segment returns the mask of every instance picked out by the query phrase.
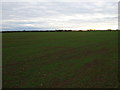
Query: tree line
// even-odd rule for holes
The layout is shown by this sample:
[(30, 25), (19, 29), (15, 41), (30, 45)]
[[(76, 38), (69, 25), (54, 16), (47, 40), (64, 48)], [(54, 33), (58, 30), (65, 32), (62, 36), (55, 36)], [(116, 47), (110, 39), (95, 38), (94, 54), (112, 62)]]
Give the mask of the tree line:
[(28, 30), (16, 31), (1, 31), (2, 33), (13, 32), (83, 32), (90, 31), (88, 32), (95, 31), (120, 31), (120, 30), (114, 30), (110, 29), (106, 30), (98, 30), (91, 29), (87, 30)]

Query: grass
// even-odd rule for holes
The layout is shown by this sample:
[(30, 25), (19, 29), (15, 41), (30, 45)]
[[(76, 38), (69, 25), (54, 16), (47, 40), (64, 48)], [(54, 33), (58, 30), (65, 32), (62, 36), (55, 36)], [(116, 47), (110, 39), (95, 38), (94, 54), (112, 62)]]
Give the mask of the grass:
[(107, 31), (99, 32), (101, 31), (95, 32), (25, 32), (7, 33), (3, 33), (3, 47), (2, 45), (3, 50), (2, 55), (3, 53), (3, 88), (34, 88), (32, 87), (41, 88), (114, 88), (118, 85), (117, 74), (117, 61), (118, 37), (118, 32), (116, 31)]

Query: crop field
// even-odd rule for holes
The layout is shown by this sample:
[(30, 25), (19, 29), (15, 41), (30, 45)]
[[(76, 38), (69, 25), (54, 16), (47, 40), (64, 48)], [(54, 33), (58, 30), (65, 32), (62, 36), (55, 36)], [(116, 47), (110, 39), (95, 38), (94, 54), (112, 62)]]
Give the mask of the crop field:
[(23, 32), (3, 33), (2, 36), (2, 51), (3, 75), (3, 84), (2, 82), (3, 88), (117, 88), (118, 86), (118, 76), (117, 78), (118, 70), (118, 32), (116, 31), (94, 31), (92, 32)]

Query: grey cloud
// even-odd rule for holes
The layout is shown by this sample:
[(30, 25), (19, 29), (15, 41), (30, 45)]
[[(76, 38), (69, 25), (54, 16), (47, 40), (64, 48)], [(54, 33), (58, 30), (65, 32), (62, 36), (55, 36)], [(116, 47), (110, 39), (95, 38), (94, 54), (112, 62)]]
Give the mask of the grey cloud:
[[(115, 2), (103, 2), (99, 4), (100, 3), (94, 2), (60, 2), (38, 2), (40, 3), (34, 2), (29, 2), (25, 3), (19, 2), (20, 3), (10, 2), (4, 2), (3, 4), (2, 2), (3, 20), (4, 27), (5, 26), (7, 26), (12, 27), (16, 29), (17, 27), (21, 29), (23, 27), (19, 27), (19, 25), (26, 24), (40, 24), (40, 26), (45, 26), (46, 24), (46, 29), (48, 24), (52, 23), (56, 24), (56, 21), (59, 24), (57, 21), (60, 21), (60, 17), (59, 19), (58, 16), (62, 17), (67, 16), (71, 16), (74, 18), (68, 18), (68, 22), (74, 23), (75, 24), (79, 22), (81, 23), (85, 23), (89, 21), (89, 22), (94, 23), (92, 22), (98, 23), (106, 21), (109, 22), (111, 20), (112, 20), (116, 21), (117, 17), (116, 18), (117, 12), (117, 3)], [(102, 18), (98, 16), (97, 19), (91, 20), (90, 21), (85, 19), (80, 19), (73, 16), (77, 14), (79, 15), (83, 15), (83, 16), (87, 14), (88, 16), (94, 14), (110, 15), (112, 16), (113, 14), (113, 17), (104, 17)], [(4, 22), (6, 20), (17, 20), (13, 22)], [(33, 22), (28, 20), (34, 20)], [(25, 23), (24, 19), (25, 20), (27, 21)], [(63, 19), (63, 23), (65, 22)], [(25, 28), (24, 25), (23, 28)], [(21, 20), (22, 20), (24, 21), (20, 21)], [(60, 24), (62, 21), (61, 19), (61, 21)], [(85, 16), (84, 18), (86, 18)], [(38, 22), (37, 20), (38, 18)]]
[(44, 17), (48, 16), (48, 17), (52, 15), (53, 16), (63, 14), (68, 15), (68, 14), (70, 15), (79, 13), (80, 14), (86, 13), (90, 14), (95, 13), (116, 13), (117, 10), (112, 10), (115, 9), (110, 7), (116, 6), (117, 7), (115, 3), (104, 3), (100, 6), (98, 8), (98, 4), (96, 5), (95, 3), (89, 2), (81, 2), (83, 3), (79, 2), (79, 3), (74, 2), (70, 2), (66, 3), (67, 2), (54, 3), (56, 2), (50, 3), (46, 3), (40, 2), (42, 3), (34, 3), (36, 4), (28, 3), (3, 3), (3, 18), (22, 18), (26, 17), (24, 18), (33, 17), (42, 17), (40, 16)]

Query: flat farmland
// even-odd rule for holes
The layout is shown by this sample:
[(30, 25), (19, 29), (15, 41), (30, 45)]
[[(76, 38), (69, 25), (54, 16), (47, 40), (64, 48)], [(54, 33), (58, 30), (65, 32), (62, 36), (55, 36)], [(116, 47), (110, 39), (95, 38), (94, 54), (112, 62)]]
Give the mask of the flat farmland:
[(116, 31), (95, 31), (91, 32), (23, 32), (3, 33), (2, 36), (2, 48), (3, 78), (3, 88), (117, 88), (118, 86), (118, 76), (117, 78), (118, 70), (118, 32)]

